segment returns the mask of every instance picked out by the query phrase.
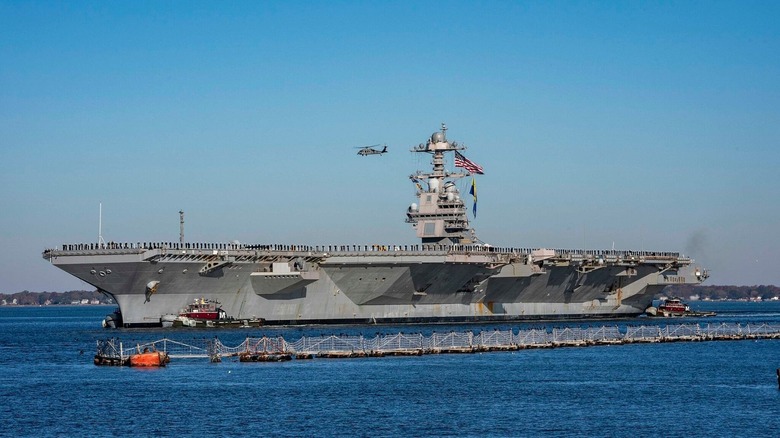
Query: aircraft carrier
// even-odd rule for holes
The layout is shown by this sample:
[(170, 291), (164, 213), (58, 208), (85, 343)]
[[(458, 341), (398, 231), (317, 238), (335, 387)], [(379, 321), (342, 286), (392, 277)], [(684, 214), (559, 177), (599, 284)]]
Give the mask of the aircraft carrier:
[[(412, 245), (309, 245), (214, 243), (186, 243), (182, 234), (179, 242), (153, 242), (66, 244), (43, 252), (43, 257), (57, 267), (86, 282), (114, 299), (120, 310), (108, 323), (125, 327), (165, 326), (181, 317), (193, 303), (218, 302), (220, 321), (257, 321), (268, 325), (504, 321), (528, 319), (572, 319), (629, 317), (642, 314), (650, 306), (654, 295), (670, 284), (697, 284), (707, 279), (707, 271), (695, 265), (692, 259), (675, 252), (517, 248), (486, 245), (478, 240), (469, 222), (467, 206), (456, 181), (482, 173), (482, 169), (461, 154), (465, 147), (447, 139), (445, 125), (425, 142), (412, 148), (412, 152), (431, 155), (432, 170), (409, 175), (418, 199), (406, 210), (406, 221), (415, 228), (419, 243)], [(456, 169), (447, 169), (452, 154)]]

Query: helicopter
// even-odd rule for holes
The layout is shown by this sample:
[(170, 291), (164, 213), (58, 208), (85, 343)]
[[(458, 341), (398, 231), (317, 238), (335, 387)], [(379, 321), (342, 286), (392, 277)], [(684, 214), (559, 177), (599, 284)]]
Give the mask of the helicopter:
[(380, 155), (388, 152), (386, 143), (382, 150), (376, 149), (381, 145), (377, 144), (369, 146), (361, 147), (356, 147), (360, 150), (356, 154), (363, 156), (373, 155), (377, 154)]

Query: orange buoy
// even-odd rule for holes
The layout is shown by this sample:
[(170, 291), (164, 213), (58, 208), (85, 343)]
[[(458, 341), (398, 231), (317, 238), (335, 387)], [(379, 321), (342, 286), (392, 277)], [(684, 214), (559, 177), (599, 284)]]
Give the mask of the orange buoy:
[(130, 356), (130, 366), (135, 367), (164, 367), (166, 363), (168, 358), (166, 353), (156, 351), (151, 352), (147, 352), (135, 354)]

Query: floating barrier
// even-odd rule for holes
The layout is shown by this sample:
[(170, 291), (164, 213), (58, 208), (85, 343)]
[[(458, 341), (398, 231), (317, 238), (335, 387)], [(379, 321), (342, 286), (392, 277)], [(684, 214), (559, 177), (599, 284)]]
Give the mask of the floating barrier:
[(130, 357), (143, 349), (148, 349), (166, 354), (168, 358), (208, 358), (213, 362), (218, 362), (227, 357), (237, 357), (240, 362), (276, 362), (294, 359), (379, 357), (388, 356), (416, 356), (426, 354), (458, 354), (497, 351), (510, 351), (538, 348), (583, 347), (601, 345), (617, 345), (639, 343), (685, 342), (727, 340), (780, 339), (780, 324), (707, 324), (702, 325), (695, 324), (626, 326), (576, 327), (541, 329), (483, 331), (477, 334), (470, 332), (459, 332), (433, 333), (427, 336), (422, 334), (380, 334), (369, 338), (359, 335), (304, 336), (293, 342), (288, 342), (282, 337), (247, 338), (236, 347), (225, 346), (218, 338), (203, 341), (201, 345), (191, 345), (165, 338), (145, 344), (137, 344), (129, 352), (123, 349), (122, 342), (114, 338), (97, 341), (97, 353), (94, 360), (95, 365), (128, 365)]
[[(121, 366), (144, 367), (163, 367), (170, 362), (170, 357), (166, 351), (157, 349), (155, 343), (144, 345), (143, 351), (141, 345), (137, 345), (135, 350), (124, 351), (122, 343), (116, 339), (110, 339), (97, 342), (97, 351), (93, 361), (95, 365)], [(167, 346), (167, 342), (163, 342), (163, 346)]]

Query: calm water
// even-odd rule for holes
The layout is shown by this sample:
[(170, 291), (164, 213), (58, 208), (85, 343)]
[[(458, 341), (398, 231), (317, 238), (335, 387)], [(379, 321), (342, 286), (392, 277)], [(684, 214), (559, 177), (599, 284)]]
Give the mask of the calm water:
[[(176, 360), (167, 368), (150, 370), (93, 366), (94, 340), (116, 335), (126, 342), (152, 340), (166, 336), (184, 341), (218, 335), (227, 345), (237, 345), (245, 337), (280, 333), (292, 341), (303, 334), (424, 332), (538, 326), (545, 324), (375, 327), (349, 327), (225, 330), (103, 330), (99, 323), (110, 307), (48, 307), (44, 308), (0, 308), (0, 436), (102, 436), (106, 435), (203, 436), (291, 435), (296, 436), (575, 436), (780, 436), (780, 395), (774, 370), (780, 366), (780, 340), (738, 341), (611, 346), (457, 355), (298, 361), (282, 363), (209, 363), (204, 359)], [(711, 322), (780, 322), (780, 303), (694, 303), (693, 308), (720, 312)], [(619, 324), (656, 323), (644, 318), (615, 322)]]

